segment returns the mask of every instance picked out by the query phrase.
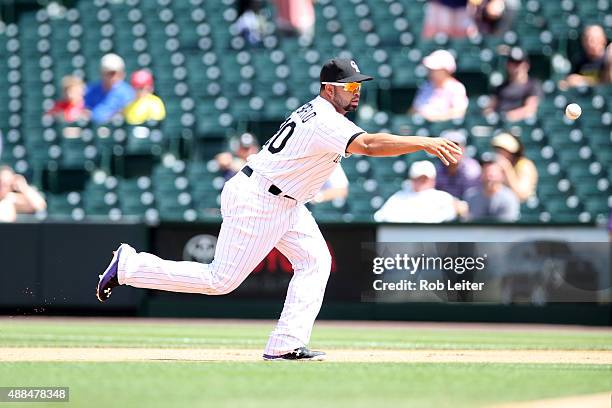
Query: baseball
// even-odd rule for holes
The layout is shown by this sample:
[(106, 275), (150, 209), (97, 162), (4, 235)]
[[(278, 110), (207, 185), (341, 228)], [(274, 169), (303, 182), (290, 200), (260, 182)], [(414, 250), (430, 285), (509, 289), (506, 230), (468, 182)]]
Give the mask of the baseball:
[(566, 117), (573, 120), (577, 119), (581, 115), (582, 111), (581, 107), (578, 104), (574, 103), (570, 103), (566, 108), (565, 113)]

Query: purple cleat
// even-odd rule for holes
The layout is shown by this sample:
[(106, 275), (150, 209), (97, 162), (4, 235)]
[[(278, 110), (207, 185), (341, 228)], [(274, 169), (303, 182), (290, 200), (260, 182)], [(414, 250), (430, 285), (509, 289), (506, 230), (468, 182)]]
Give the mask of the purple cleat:
[(113, 288), (120, 285), (118, 281), (118, 268), (119, 258), (123, 249), (128, 244), (121, 244), (116, 251), (113, 251), (113, 257), (109, 265), (103, 273), (99, 277), (99, 282), (97, 288), (96, 295), (99, 301), (104, 302), (110, 297)]

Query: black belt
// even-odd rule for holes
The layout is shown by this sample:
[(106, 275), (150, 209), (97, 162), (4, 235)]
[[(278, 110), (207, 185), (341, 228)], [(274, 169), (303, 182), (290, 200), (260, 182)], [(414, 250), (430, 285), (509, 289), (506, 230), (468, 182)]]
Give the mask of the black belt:
[[(273, 184), (269, 186), (268, 192), (276, 196), (280, 196), (295, 200), (293, 197), (283, 194), (282, 195), (282, 190), (278, 187)], [(253, 173), (253, 169), (247, 165), (248, 166), (244, 166), (241, 170), (247, 177), (251, 177)]]

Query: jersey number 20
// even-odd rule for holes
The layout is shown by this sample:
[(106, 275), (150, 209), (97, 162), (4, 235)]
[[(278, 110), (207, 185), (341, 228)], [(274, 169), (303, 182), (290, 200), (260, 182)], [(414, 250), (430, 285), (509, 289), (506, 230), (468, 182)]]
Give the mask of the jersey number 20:
[[(296, 123), (292, 121), (289, 121), (289, 117), (281, 126), (278, 132), (270, 139), (266, 143), (268, 146), (268, 150), (273, 154), (280, 152), (286, 145), (287, 142), (294, 132), (295, 131)], [(275, 144), (282, 135), (283, 137), (279, 145), (275, 145)]]

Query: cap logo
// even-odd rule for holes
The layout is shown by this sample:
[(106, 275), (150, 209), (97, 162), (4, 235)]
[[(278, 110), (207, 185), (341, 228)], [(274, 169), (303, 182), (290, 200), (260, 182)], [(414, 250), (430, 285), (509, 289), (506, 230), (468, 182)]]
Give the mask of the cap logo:
[(351, 60), (350, 65), (354, 68), (357, 73), (360, 73), (360, 71), (355, 61)]

